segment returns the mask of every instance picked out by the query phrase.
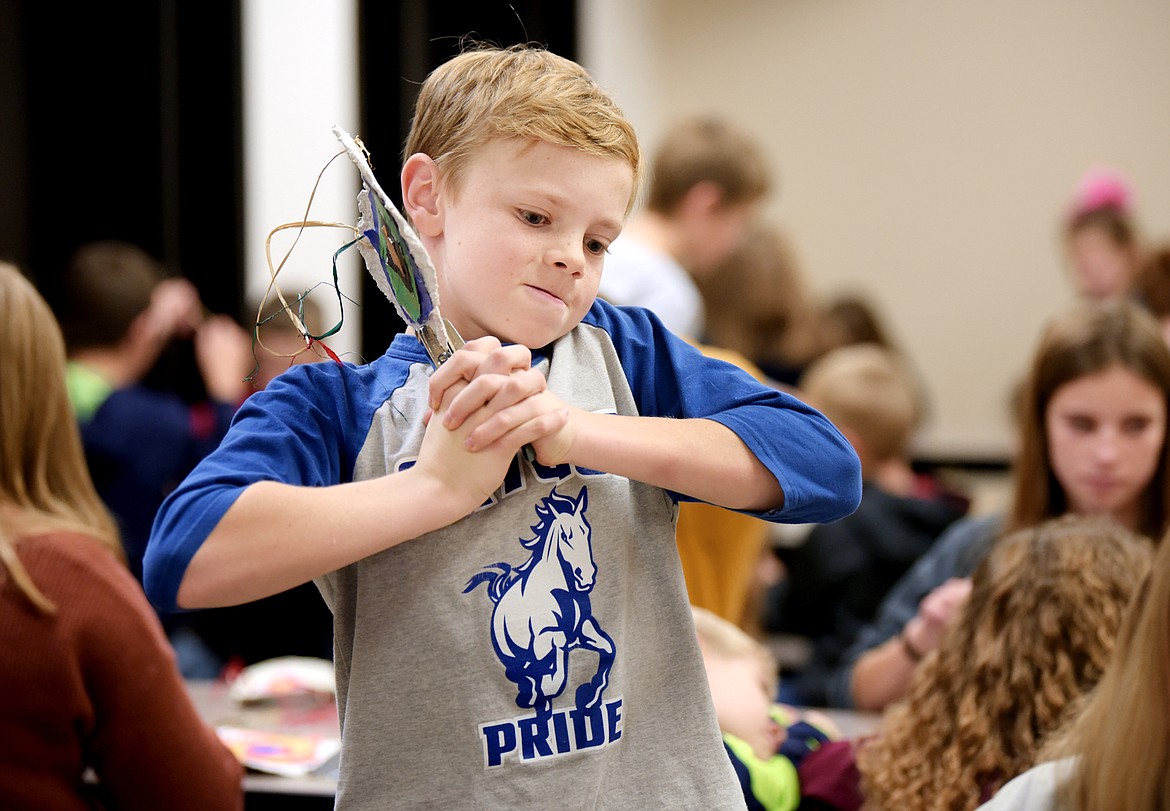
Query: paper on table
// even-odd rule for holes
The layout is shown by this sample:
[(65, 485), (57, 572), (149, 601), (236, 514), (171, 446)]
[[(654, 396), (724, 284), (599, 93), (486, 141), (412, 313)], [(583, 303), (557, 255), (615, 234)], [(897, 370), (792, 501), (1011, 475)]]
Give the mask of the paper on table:
[(301, 777), (312, 773), (330, 761), (340, 750), (340, 738), (315, 735), (278, 733), (269, 731), (230, 726), (220, 726), (215, 729), (220, 739), (246, 768), (289, 777)]

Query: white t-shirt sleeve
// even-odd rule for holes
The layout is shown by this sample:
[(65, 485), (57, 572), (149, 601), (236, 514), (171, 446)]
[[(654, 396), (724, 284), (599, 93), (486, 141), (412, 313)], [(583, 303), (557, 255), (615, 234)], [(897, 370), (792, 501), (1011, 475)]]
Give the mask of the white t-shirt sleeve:
[(618, 238), (610, 247), (605, 260), (598, 296), (617, 306), (640, 306), (652, 310), (670, 331), (681, 337), (697, 340), (702, 338), (704, 311), (701, 295), (687, 271), (668, 255), (630, 239)]
[(1007, 783), (986, 803), (980, 806), (978, 811), (1056, 811), (1056, 790), (1059, 783), (1068, 777), (1074, 761), (1070, 759), (1042, 763), (1023, 773)]

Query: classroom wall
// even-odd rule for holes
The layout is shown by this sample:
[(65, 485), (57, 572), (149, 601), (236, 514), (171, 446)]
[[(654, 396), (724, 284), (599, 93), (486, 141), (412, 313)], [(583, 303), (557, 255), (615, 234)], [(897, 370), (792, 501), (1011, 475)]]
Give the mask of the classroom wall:
[(779, 173), (779, 192), (766, 209), (791, 231), (814, 291), (823, 295), (850, 289), (870, 296), (927, 381), (934, 412), (923, 444), (926, 455), (1001, 458), (1011, 447), (1007, 399), (1025, 367), (1043, 323), (1073, 301), (1058, 240), (1059, 216), (1083, 170), (1099, 162), (1114, 166), (1132, 177), (1141, 228), (1151, 237), (1170, 241), (1170, 4), (1159, 0), (1040, 0), (967, 3), (932, 0), (726, 0), (717, 4), (695, 0), (580, 0), (581, 60), (619, 101), (650, 148), (678, 115), (713, 111), (738, 121), (759, 136)]
[[(821, 295), (858, 290), (871, 298), (926, 379), (934, 410), (923, 445), (927, 455), (1001, 458), (1011, 445), (1007, 398), (1022, 373), (1043, 323), (1073, 301), (1058, 238), (1059, 216), (1082, 171), (1098, 162), (1118, 167), (1133, 179), (1141, 227), (1150, 238), (1170, 240), (1170, 4), (1157, 0), (1042, 0), (966, 3), (908, 0), (859, 3), (842, 0), (727, 0), (718, 4), (687, 0), (579, 0), (580, 59), (622, 104), (649, 148), (679, 115), (715, 111), (738, 121), (761, 138), (777, 170), (780, 188), (765, 210), (792, 232), (812, 288)], [(333, 153), (331, 123), (357, 128), (355, 0), (326, 4), (303, 0), (255, 0), (244, 4), (248, 291), (262, 291), (268, 276), (263, 243), (272, 226), (301, 218), (318, 171)], [(288, 291), (319, 280), (341, 233), (307, 233), (281, 277)], [(324, 218), (355, 219), (356, 174), (335, 163), (310, 212)], [(348, 323), (340, 339), (345, 350), (360, 332)], [(361, 267), (344, 257), (343, 278), (355, 278)], [(272, 242), (277, 258), (292, 238)]]

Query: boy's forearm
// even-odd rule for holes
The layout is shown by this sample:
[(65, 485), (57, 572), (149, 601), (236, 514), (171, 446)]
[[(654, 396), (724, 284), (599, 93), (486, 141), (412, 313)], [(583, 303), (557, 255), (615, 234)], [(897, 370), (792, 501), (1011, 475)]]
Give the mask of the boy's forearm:
[(182, 608), (204, 608), (238, 604), (276, 594), (455, 521), (468, 511), (438, 479), (412, 469), (377, 479), (318, 488), (293, 486), (274, 482), (259, 482), (246, 488), (189, 562), (177, 595)]
[(784, 494), (778, 481), (735, 433), (720, 423), (706, 419), (674, 419), (574, 412), (574, 439), (571, 462), (651, 484), (704, 501), (733, 509), (764, 511), (779, 509), (784, 504)]

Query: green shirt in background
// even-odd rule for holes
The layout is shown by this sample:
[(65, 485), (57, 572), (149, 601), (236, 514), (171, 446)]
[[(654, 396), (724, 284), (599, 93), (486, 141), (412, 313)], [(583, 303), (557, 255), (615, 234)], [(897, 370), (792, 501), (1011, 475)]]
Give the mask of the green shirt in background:
[(82, 422), (89, 421), (115, 388), (103, 377), (91, 369), (75, 361), (69, 361), (66, 367), (66, 383), (69, 399), (76, 417)]

